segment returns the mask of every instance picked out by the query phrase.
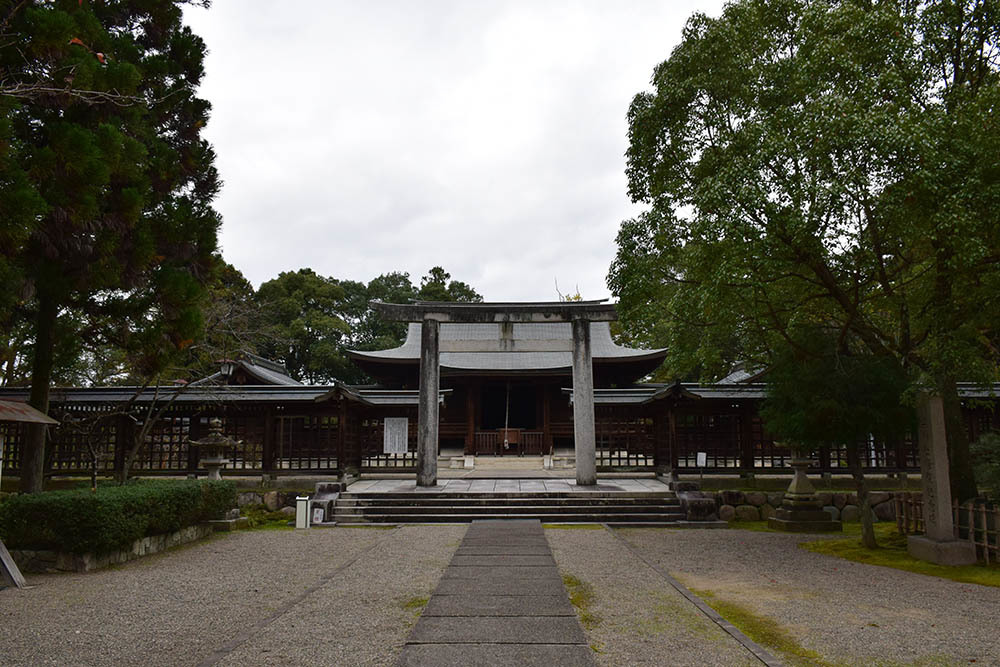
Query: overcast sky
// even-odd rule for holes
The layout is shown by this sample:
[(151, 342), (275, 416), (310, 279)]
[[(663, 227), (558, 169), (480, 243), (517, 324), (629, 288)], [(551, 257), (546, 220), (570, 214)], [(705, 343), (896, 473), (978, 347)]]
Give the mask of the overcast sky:
[(451, 1), (215, 0), (210, 10), (188, 9), (185, 19), (208, 44), (207, 74), (200, 92), (214, 105), (206, 137), (213, 143), (224, 186), (216, 205), (225, 220), (220, 238), (224, 256), (256, 285), (283, 272), (309, 266), (322, 275), (364, 281), (391, 270), (408, 271), (415, 284), (435, 264), (476, 288), (487, 300), (549, 300), (577, 290), (587, 299), (610, 296), (605, 282), (620, 222), (640, 210), (629, 202), (624, 177), (628, 106), (635, 93), (648, 88), (654, 66), (668, 57), (692, 11), (718, 15), (722, 2), (599, 0), (588, 2), (455, 0)]

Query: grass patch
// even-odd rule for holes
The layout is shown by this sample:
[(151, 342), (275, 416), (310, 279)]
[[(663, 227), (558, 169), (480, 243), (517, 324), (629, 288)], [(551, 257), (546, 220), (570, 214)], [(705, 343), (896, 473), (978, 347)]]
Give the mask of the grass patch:
[(1000, 588), (1000, 566), (994, 564), (988, 565), (982, 564), (963, 566), (945, 566), (918, 560), (907, 553), (906, 537), (898, 534), (894, 524), (876, 524), (876, 537), (880, 546), (876, 549), (867, 549), (860, 543), (860, 525), (853, 531), (854, 535), (841, 539), (811, 541), (800, 544), (801, 547), (812, 552), (833, 556), (856, 562), (898, 569), (921, 574), (943, 578), (963, 583), (970, 583)]
[(751, 639), (764, 647), (782, 654), (793, 664), (806, 665), (832, 666), (836, 663), (828, 662), (819, 654), (801, 645), (790, 632), (773, 619), (756, 613), (744, 606), (717, 598), (712, 591), (690, 589), (697, 595), (703, 599), (707, 604)]
[(595, 599), (591, 585), (570, 574), (564, 574), (562, 578), (569, 595), (570, 602), (576, 609), (581, 623), (585, 629), (592, 629), (603, 620), (590, 609)]
[(589, 523), (583, 524), (564, 524), (550, 523), (542, 525), (543, 529), (568, 530), (603, 530), (604, 526), (600, 524)]
[[(706, 491), (737, 490), (747, 492), (757, 491), (772, 492), (782, 492), (786, 490), (793, 476), (780, 476), (758, 477), (752, 480), (730, 477), (709, 477), (699, 480), (685, 475), (681, 481), (699, 481), (701, 490)], [(883, 477), (874, 477), (869, 479), (872, 491), (896, 491), (905, 490), (918, 491), (922, 489), (919, 475), (911, 475), (904, 481)], [(810, 479), (818, 492), (856, 492), (856, 484), (850, 477), (838, 476), (826, 482), (818, 476), (810, 475)]]
[[(848, 522), (842, 523), (843, 530), (817, 533), (794, 533), (770, 528), (767, 521), (744, 521), (734, 520), (729, 522), (729, 528), (758, 532), (768, 532), (773, 533), (806, 535), (815, 534), (823, 534), (853, 536), (861, 536), (861, 522)], [(896, 532), (896, 524), (892, 522), (877, 522), (874, 526), (877, 538), (881, 540), (883, 536), (887, 536)]]
[(409, 599), (402, 603), (402, 609), (419, 612), (418, 613), (424, 609), (428, 603), (430, 598), (427, 596), (417, 596)]
[(241, 515), (249, 519), (249, 528), (255, 530), (293, 530), (294, 526), (288, 524), (293, 518), (279, 511), (269, 511), (263, 504), (252, 504), (241, 507)]

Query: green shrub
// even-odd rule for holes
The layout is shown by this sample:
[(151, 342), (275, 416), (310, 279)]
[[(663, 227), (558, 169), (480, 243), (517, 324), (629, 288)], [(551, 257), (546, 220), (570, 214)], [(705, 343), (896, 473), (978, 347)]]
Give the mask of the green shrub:
[(66, 551), (76, 553), (103, 553), (126, 548), (135, 540), (144, 536), (172, 532), (204, 520), (216, 518), (236, 504), (236, 486), (229, 481), (172, 481), (158, 480), (137, 482), (122, 486), (100, 486), (96, 493), (89, 490), (56, 491), (16, 496), (0, 505), (0, 536), (9, 548)]

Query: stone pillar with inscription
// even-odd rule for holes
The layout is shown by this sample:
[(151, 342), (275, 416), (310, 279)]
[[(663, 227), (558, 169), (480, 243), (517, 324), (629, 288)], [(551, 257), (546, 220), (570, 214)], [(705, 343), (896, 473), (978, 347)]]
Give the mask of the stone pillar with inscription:
[(439, 424), (439, 387), (440, 383), (439, 364), (439, 333), (440, 323), (434, 319), (424, 319), (422, 323), (420, 366), (417, 460), (417, 486), (425, 487), (437, 485), (438, 430)]
[(591, 342), (590, 321), (580, 318), (572, 320), (573, 344), (572, 356), (573, 362), (573, 404), (574, 438), (576, 466), (576, 479), (578, 486), (596, 486), (596, 440)]
[(960, 565), (976, 563), (975, 545), (955, 539), (953, 521), (948, 459), (945, 416), (941, 397), (924, 393), (918, 399), (918, 444), (923, 494), (923, 516), (925, 531), (923, 535), (908, 536), (908, 553), (915, 558), (945, 565)]

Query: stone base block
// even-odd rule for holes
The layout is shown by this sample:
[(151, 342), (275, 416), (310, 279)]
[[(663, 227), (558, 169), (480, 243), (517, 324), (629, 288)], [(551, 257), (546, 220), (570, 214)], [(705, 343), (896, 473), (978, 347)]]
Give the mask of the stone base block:
[(719, 519), (716, 506), (715, 500), (711, 498), (702, 497), (701, 493), (696, 491), (690, 492), (680, 492), (677, 494), (680, 504), (681, 510), (685, 512), (686, 519), (689, 521), (715, 521)]
[(910, 535), (907, 540), (907, 549), (909, 554), (915, 558), (937, 564), (954, 566), (975, 564), (977, 560), (975, 546), (970, 543), (956, 540), (940, 541), (921, 535)]
[(832, 517), (829, 513), (820, 508), (804, 510), (802, 509), (790, 509), (783, 507), (776, 510), (774, 518), (781, 520), (788, 521), (808, 522), (812, 521), (817, 522), (831, 521)]
[(822, 511), (818, 513), (825, 517), (821, 519), (801, 519), (797, 518), (787, 519), (779, 519), (776, 515), (767, 520), (767, 527), (776, 530), (782, 530), (788, 533), (827, 533), (844, 530), (844, 524), (838, 521), (831, 521), (828, 513)]
[(242, 529), (247, 529), (250, 527), (249, 518), (245, 517), (239, 517), (232, 519), (210, 520), (206, 522), (216, 532), (229, 532)]

